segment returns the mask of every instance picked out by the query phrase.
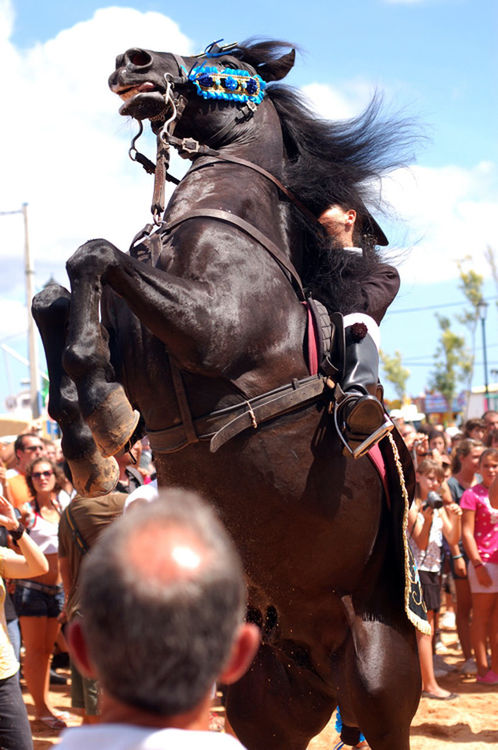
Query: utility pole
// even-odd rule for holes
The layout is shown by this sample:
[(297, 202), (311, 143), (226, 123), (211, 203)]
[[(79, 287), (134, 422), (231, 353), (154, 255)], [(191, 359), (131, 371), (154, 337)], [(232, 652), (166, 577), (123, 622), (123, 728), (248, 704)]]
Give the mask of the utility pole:
[(25, 275), (26, 303), (28, 319), (28, 353), (30, 376), (30, 400), (33, 419), (40, 417), (40, 407), (39, 398), (37, 352), (35, 327), (33, 317), (31, 313), (31, 305), (34, 294), (34, 277), (35, 273), (30, 251), (28, 225), (28, 203), (22, 203), (22, 211), (24, 223), (24, 243)]
[(24, 223), (24, 255), (25, 287), (27, 314), (28, 353), (30, 376), (30, 401), (33, 419), (39, 418), (40, 414), (39, 380), (38, 371), (36, 339), (36, 333), (33, 318), (31, 312), (31, 304), (34, 293), (34, 275), (35, 273), (30, 251), (28, 225), (28, 203), (23, 203), (21, 209), (6, 211), (0, 211), (0, 216), (5, 216), (15, 214), (22, 214)]
[(486, 320), (488, 304), (483, 300), (481, 300), (478, 306), (478, 311), (481, 322), (483, 355), (484, 373), (485, 399), (485, 410), (489, 410), (489, 393), (488, 372), (487, 355), (486, 332)]

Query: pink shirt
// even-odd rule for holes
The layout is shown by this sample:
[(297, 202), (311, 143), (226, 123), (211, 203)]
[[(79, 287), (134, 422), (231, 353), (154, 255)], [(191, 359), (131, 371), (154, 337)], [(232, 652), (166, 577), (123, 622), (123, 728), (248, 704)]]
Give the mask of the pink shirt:
[(475, 522), (474, 535), (480, 557), (484, 561), (498, 564), (498, 509), (494, 509), (490, 504), (488, 493), (488, 489), (482, 484), (478, 484), (464, 492), (461, 499), (460, 506), (461, 508), (475, 511)]

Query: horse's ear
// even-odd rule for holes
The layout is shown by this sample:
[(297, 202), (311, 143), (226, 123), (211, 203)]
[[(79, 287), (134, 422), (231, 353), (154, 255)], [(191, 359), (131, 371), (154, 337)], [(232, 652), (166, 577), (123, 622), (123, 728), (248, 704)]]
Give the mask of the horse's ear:
[(296, 53), (294, 48), (290, 52), (277, 59), (262, 64), (257, 67), (258, 74), (267, 82), (275, 81), (283, 79), (288, 73), (294, 65)]

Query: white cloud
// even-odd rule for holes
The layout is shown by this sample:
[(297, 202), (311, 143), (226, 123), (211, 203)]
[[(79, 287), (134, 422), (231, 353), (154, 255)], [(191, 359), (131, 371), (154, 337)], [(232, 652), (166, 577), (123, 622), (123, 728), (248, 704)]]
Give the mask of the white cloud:
[(400, 270), (404, 280), (415, 283), (442, 281), (457, 277), (458, 273), (456, 262), (469, 254), (473, 257), (475, 270), (487, 277), (491, 274), (484, 256), (487, 245), (498, 247), (498, 230), (496, 219), (498, 212), (498, 168), (486, 161), (470, 169), (454, 166), (435, 168), (419, 166), (404, 170), (399, 170), (383, 181), (383, 195), (402, 219), (407, 232), (406, 246), (413, 246)]
[(337, 120), (352, 118), (366, 107), (372, 96), (372, 87), (369, 83), (362, 81), (352, 81), (344, 84), (341, 89), (326, 84), (312, 83), (303, 87), (302, 91), (307, 98), (311, 108), (325, 118)]
[[(0, 0), (0, 53), (9, 73), (3, 84), (3, 116), (0, 121), (0, 141), (2, 145), (2, 179), (0, 183), (0, 211), (18, 209), (24, 201), (29, 203), (30, 239), (35, 262), (51, 263), (58, 277), (64, 261), (82, 242), (91, 237), (104, 236), (125, 250), (136, 232), (149, 218), (148, 208), (152, 191), (152, 179), (127, 159), (127, 151), (135, 126), (117, 114), (120, 101), (107, 87), (107, 77), (113, 71), (115, 55), (134, 45), (191, 54), (191, 43), (174, 22), (160, 13), (144, 13), (128, 8), (109, 8), (98, 10), (91, 20), (79, 23), (48, 41), (21, 52), (9, 42), (13, 19), (12, 4), (7, 0)], [(22, 260), (22, 222), (0, 217), (0, 256)], [(6, 278), (0, 279), (0, 284), (5, 287)], [(47, 279), (36, 278), (39, 285)]]

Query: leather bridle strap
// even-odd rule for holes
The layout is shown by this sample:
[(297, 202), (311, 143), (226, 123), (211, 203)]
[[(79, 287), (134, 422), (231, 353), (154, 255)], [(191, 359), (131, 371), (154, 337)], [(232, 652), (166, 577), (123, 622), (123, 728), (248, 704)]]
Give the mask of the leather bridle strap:
[(301, 299), (305, 301), (306, 297), (299, 274), (291, 262), (283, 253), (277, 245), (258, 229), (248, 222), (238, 216), (223, 210), (208, 208), (200, 208), (191, 210), (178, 219), (166, 223), (162, 231), (168, 233), (177, 226), (190, 219), (195, 218), (210, 218), (220, 220), (232, 224), (250, 236), (263, 246), (277, 262), (283, 270), (289, 274), (297, 287)]
[(182, 152), (191, 157), (194, 155), (213, 157), (200, 163), (194, 163), (185, 177), (198, 169), (220, 162), (232, 163), (249, 168), (263, 176), (274, 184), (299, 210), (310, 222), (318, 227), (320, 231), (324, 231), (322, 226), (315, 215), (276, 177), (259, 165), (237, 156), (222, 153), (199, 143), (193, 139), (189, 138), (180, 139), (170, 135), (168, 138), (169, 143)]

